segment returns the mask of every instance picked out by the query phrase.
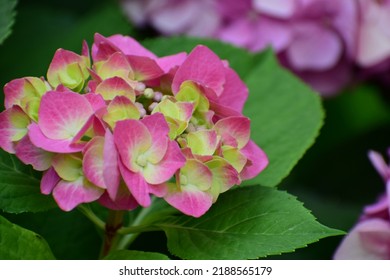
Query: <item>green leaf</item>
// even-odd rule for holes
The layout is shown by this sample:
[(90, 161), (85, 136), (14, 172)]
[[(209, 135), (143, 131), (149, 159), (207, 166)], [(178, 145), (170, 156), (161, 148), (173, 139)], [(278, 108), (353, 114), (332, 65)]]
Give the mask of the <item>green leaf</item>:
[(129, 250), (118, 250), (120, 251), (115, 251), (111, 253), (104, 259), (108, 260), (169, 260), (169, 258), (165, 255), (158, 253), (148, 252)]
[(30, 230), (40, 234), (46, 240), (57, 259), (97, 259), (102, 240), (102, 237), (92, 222), (87, 219), (80, 211), (76, 210), (65, 212), (58, 208), (55, 208), (44, 212), (16, 214), (5, 214), (8, 220)]
[(0, 216), (0, 259), (25, 260), (40, 260), (55, 259), (48, 245), (44, 239), (39, 235), (33, 232), (13, 224), (3, 217)]
[(173, 217), (158, 225), (165, 231), (168, 239), (168, 248), (173, 254), (185, 259), (253, 259), (270, 255), (293, 251), (306, 245), (317, 241), (321, 238), (341, 234), (341, 231), (331, 229), (318, 223), (308, 210), (304, 208), (301, 202), (285, 192), (271, 188), (256, 186), (251, 187), (244, 187), (228, 192), (220, 197), (217, 203), (205, 215), (198, 219), (185, 216)]
[(13, 155), (7, 153), (0, 149), (0, 209), (6, 212), (12, 213), (33, 212), (45, 211), (57, 206), (51, 196), (47, 196), (40, 193), (40, 174), (32, 169), (31, 166), (27, 166), (22, 163)]
[(248, 116), (251, 120), (252, 138), (266, 153), (269, 158), (269, 165), (261, 174), (254, 179), (245, 183), (246, 185), (253, 184), (259, 184), (265, 186), (275, 186), (280, 183), (282, 179), (286, 177), (306, 151), (314, 142), (323, 123), (324, 114), (319, 96), (287, 70), (283, 69), (277, 62), (271, 52), (268, 52), (266, 56), (262, 55), (261, 63), (245, 78), (250, 94), (244, 109), (244, 115)]
[(18, 1), (14, 0), (0, 0), (0, 44), (11, 34), (11, 30), (12, 26), (14, 23), (15, 11), (15, 7)]

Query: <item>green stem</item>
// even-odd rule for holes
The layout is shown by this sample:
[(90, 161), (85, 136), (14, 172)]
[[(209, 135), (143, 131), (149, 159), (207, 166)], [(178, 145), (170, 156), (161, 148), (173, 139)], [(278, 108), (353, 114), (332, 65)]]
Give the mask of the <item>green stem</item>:
[[(153, 231), (157, 229), (149, 226), (140, 226), (144, 219), (149, 213), (152, 207), (147, 207), (149, 208), (143, 208), (139, 213), (133, 222), (127, 227), (122, 228), (118, 233), (122, 234), (126, 234), (121, 239), (118, 244), (117, 249), (125, 249), (137, 238), (140, 233), (148, 231)], [(154, 197), (152, 198), (152, 202), (153, 204)]]
[(80, 205), (76, 208), (82, 213), (100, 229), (103, 230), (105, 230), (105, 223), (93, 212), (89, 206), (90, 205)]
[(104, 239), (100, 255), (100, 259), (101, 259), (108, 255), (112, 249), (117, 248), (116, 244), (118, 241), (118, 230), (122, 227), (123, 221), (124, 211), (118, 211), (110, 210), (109, 213), (106, 224), (105, 229)]

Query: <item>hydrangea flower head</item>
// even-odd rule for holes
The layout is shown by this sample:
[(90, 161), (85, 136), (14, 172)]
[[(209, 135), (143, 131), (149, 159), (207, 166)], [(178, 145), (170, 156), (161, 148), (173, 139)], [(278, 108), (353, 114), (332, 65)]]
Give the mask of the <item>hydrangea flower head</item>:
[(241, 114), (248, 92), (245, 85), (231, 68), (207, 47), (198, 45), (190, 54), (182, 53), (159, 58), (130, 37), (115, 35), (107, 38), (96, 33), (90, 57), (87, 45), (83, 45), (82, 55), (61, 49), (56, 52), (48, 70), (47, 79), (30, 77), (13, 80), (4, 87), (6, 110), (0, 113), (0, 145), (5, 151), (15, 154), (23, 162), (44, 173), (41, 182), (41, 191), (45, 194), (52, 194), (61, 209), (69, 212), (80, 204), (96, 201), (111, 209), (120, 210), (130, 210), (139, 206), (150, 207), (152, 195), (160, 197), (185, 214), (198, 217), (204, 214), (217, 200), (219, 195), (244, 180), (255, 177), (268, 165), (266, 154), (250, 139), (250, 120)]

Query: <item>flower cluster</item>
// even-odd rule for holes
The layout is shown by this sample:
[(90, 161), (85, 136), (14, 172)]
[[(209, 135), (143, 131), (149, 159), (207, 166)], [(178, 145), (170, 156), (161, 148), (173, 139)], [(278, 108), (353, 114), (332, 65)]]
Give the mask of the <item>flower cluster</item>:
[(334, 257), (336, 259), (390, 259), (390, 165), (386, 164), (382, 156), (376, 152), (370, 150), (369, 157), (374, 167), (384, 180), (386, 188), (385, 194), (383, 194), (375, 204), (365, 207), (364, 212), (358, 223), (344, 239), (337, 250)]
[(151, 195), (162, 197), (171, 205), (187, 215), (198, 217), (204, 214), (218, 198), (219, 194), (246, 179), (253, 178), (269, 164), (266, 155), (250, 138), (250, 120), (242, 115), (243, 106), (248, 94), (247, 88), (234, 71), (205, 46), (197, 46), (190, 54), (182, 53), (159, 58), (130, 37), (116, 35), (106, 38), (96, 33), (90, 60), (88, 46), (84, 43), (81, 55), (62, 49), (57, 50), (47, 72), (47, 78), (27, 77), (13, 80), (4, 86), (6, 110), (0, 114), (0, 147), (9, 153), (13, 153), (23, 162), (44, 173), (41, 182), (41, 193), (52, 194), (61, 209), (69, 211), (82, 203), (97, 201), (111, 209), (131, 210), (138, 206), (147, 207), (151, 204)]
[[(347, 0), (339, 1), (317, 0), (208, 0), (196, 1), (186, 0), (182, 1), (170, 0), (159, 1), (155, 0), (142, 1), (138, 0), (123, 0), (123, 6), (132, 21), (141, 26), (149, 25), (166, 35), (185, 34), (217, 38), (254, 51), (259, 51), (270, 45), (277, 53), (281, 62), (323, 94), (334, 94), (351, 81), (354, 74), (361, 76), (374, 73), (382, 73), (390, 69), (390, 34), (388, 27), (390, 23), (390, 0), (377, 1), (373, 0)], [(359, 74), (355, 73), (356, 68), (365, 69)]]

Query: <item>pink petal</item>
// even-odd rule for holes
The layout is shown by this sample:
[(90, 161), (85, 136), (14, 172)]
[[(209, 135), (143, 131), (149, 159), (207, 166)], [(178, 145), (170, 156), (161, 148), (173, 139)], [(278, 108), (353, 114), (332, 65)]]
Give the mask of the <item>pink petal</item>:
[(98, 136), (90, 140), (83, 150), (83, 172), (86, 178), (91, 182), (97, 186), (102, 188), (106, 188), (106, 186), (103, 174), (104, 170), (104, 161), (103, 156), (104, 144), (105, 140), (104, 137)]
[(60, 140), (55, 140), (47, 138), (43, 133), (38, 125), (33, 123), (28, 126), (29, 131), (28, 134), (31, 141), (36, 147), (40, 148), (49, 152), (62, 153), (68, 153), (81, 152), (84, 147), (86, 143), (72, 143), (72, 139)]
[(116, 200), (117, 194), (119, 190), (120, 180), (120, 173), (118, 164), (119, 156), (114, 142), (114, 138), (110, 131), (106, 130), (103, 152), (103, 176), (105, 184), (107, 187), (107, 191), (110, 197), (114, 200)]
[(285, 19), (291, 17), (294, 13), (296, 8), (297, 2), (296, 0), (256, 0), (253, 2), (254, 8), (255, 10), (275, 17)]
[(184, 51), (180, 53), (168, 56), (163, 57), (156, 59), (156, 61), (158, 65), (163, 71), (164, 73), (168, 73), (171, 69), (177, 66), (179, 66), (184, 62), (187, 57), (187, 55)]
[(141, 168), (137, 162), (139, 156), (143, 154), (151, 147), (152, 143), (152, 138), (146, 126), (139, 121), (135, 120), (125, 120), (123, 121), (118, 121), (115, 127), (113, 135), (114, 135), (114, 140), (119, 154), (124, 166), (130, 170), (136, 172), (138, 172)]
[(52, 160), (53, 154), (49, 152), (43, 150), (33, 145), (28, 136), (25, 136), (16, 146), (16, 156), (25, 164), (31, 164), (35, 170), (42, 171), (49, 169)]
[(127, 58), (128, 61), (134, 71), (134, 79), (140, 81), (145, 81), (155, 79), (163, 75), (164, 71), (159, 67), (155, 60), (152, 59), (147, 57), (138, 56), (132, 55), (128, 55)]
[(92, 57), (95, 63), (96, 62), (106, 60), (114, 53), (120, 51), (120, 49), (111, 43), (108, 39), (101, 35), (97, 33), (95, 33), (94, 38), (94, 43), (92, 46)]
[(46, 137), (57, 140), (72, 139), (80, 131), (87, 122), (93, 113), (92, 107), (86, 98), (79, 94), (72, 92), (62, 92), (50, 91), (43, 96), (41, 102), (39, 110), (39, 126), (42, 132)]
[(168, 203), (185, 214), (198, 218), (204, 214), (209, 210), (212, 205), (212, 197), (210, 194), (201, 191), (195, 188), (190, 189), (185, 189), (180, 192), (169, 192), (164, 198)]
[(146, 207), (150, 206), (151, 201), (149, 193), (149, 185), (145, 180), (140, 173), (135, 173), (127, 169), (121, 161), (119, 163), (119, 168), (123, 178), (130, 192), (133, 196), (135, 199), (141, 206)]
[(222, 93), (218, 98), (217, 103), (223, 105), (232, 109), (238, 112), (242, 112), (243, 108), (248, 96), (248, 89), (244, 83), (240, 78), (235, 71), (230, 68), (225, 68), (225, 73), (226, 81), (224, 85), (224, 89)]
[(96, 112), (100, 110), (101, 109), (106, 107), (106, 104), (103, 98), (100, 94), (96, 94), (96, 93), (91, 92), (84, 95), (92, 107), (93, 111)]
[(117, 197), (113, 200), (110, 197), (107, 192), (104, 192), (102, 196), (99, 198), (98, 202), (105, 207), (106, 207), (113, 210), (132, 210), (138, 207), (139, 205), (132, 195), (131, 195), (127, 189), (123, 188), (124, 190), (125, 191), (119, 193)]
[(160, 184), (165, 182), (169, 180), (175, 173), (175, 172), (185, 164), (186, 160), (181, 151), (177, 143), (173, 141), (169, 141), (168, 147), (164, 157), (163, 157), (161, 161), (156, 164), (150, 163), (146, 165), (142, 172), (145, 179), (149, 184)]
[(57, 184), (53, 191), (53, 196), (57, 203), (60, 208), (65, 211), (71, 211), (80, 204), (84, 203), (88, 203), (97, 200), (103, 194), (104, 190), (95, 186), (82, 177), (77, 180), (72, 182), (62, 180)]
[(382, 155), (375, 151), (369, 151), (368, 156), (372, 164), (376, 170), (384, 180), (388, 180), (390, 177), (390, 169), (386, 162), (384, 160), (382, 156)]
[(301, 70), (326, 70), (336, 65), (342, 54), (342, 43), (338, 35), (329, 29), (318, 25), (310, 24), (300, 24), (295, 27), (295, 36), (287, 50), (287, 57), (294, 69)]
[(155, 55), (147, 49), (142, 46), (139, 42), (132, 38), (128, 36), (125, 36), (117, 34), (119, 35), (114, 35), (107, 38), (108, 41), (113, 45), (118, 48), (126, 55), (133, 55), (147, 57), (154, 59), (157, 56)]
[(333, 259), (362, 260), (386, 260), (390, 259), (390, 224), (386, 221), (379, 219), (371, 219), (358, 223), (349, 233), (344, 239), (336, 251)]
[(267, 156), (254, 142), (250, 140), (247, 145), (243, 148), (241, 149), (241, 153), (245, 155), (247, 157), (248, 161), (246, 165), (240, 174), (241, 179), (246, 180), (253, 178), (259, 174), (268, 164), (269, 162)]
[(0, 147), (6, 151), (10, 153), (15, 153), (14, 142), (18, 141), (24, 137), (28, 133), (27, 127), (30, 123), (30, 119), (23, 111), (19, 106), (15, 105), (0, 113)]
[(189, 54), (187, 58), (179, 68), (177, 71), (172, 84), (172, 89), (175, 94), (180, 90), (180, 85), (184, 82), (188, 80), (195, 82), (199, 84), (204, 87), (211, 89), (218, 96), (222, 93), (223, 89), (223, 85), (225, 82), (225, 68), (222, 62), (217, 55), (208, 48), (204, 46), (199, 45)]
[(214, 128), (217, 132), (222, 138), (223, 145), (228, 145), (240, 149), (245, 146), (248, 142), (250, 138), (250, 120), (245, 117), (228, 117), (218, 121), (215, 125)]
[(41, 193), (48, 195), (49, 194), (53, 191), (54, 188), (61, 179), (58, 175), (53, 167), (52, 167), (49, 169), (43, 174), (40, 185)]

